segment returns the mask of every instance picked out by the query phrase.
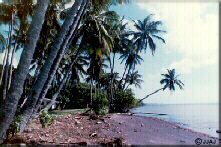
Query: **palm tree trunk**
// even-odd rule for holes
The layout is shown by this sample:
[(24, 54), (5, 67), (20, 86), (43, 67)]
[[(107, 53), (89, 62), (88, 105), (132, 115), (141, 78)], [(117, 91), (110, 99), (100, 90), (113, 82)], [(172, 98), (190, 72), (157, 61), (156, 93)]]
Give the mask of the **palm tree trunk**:
[(111, 70), (111, 77), (112, 75), (111, 82), (111, 98), (109, 104), (109, 110), (113, 109), (112, 108), (113, 98), (114, 97), (113, 94), (114, 96), (113, 89), (113, 77), (114, 79), (113, 75), (115, 60), (115, 53), (113, 53), (112, 63), (113, 61), (112, 65)]
[(93, 81), (92, 83), (93, 80), (91, 78), (90, 91), (91, 95), (90, 96), (90, 109), (92, 107), (92, 103), (93, 99), (92, 95), (93, 93)]
[[(14, 46), (12, 50), (11, 51), (12, 56), (11, 54), (10, 66), (9, 70), (8, 81), (7, 90), (9, 90), (11, 83), (12, 72), (13, 64), (12, 65), (14, 56), (15, 48), (17, 45), (17, 38)], [(11, 35), (10, 44), (10, 48), (11, 50), (11, 46), (12, 36), (13, 28), (14, 14), (12, 14), (11, 29)]]
[(48, 0), (38, 0), (33, 17), (32, 16), (32, 21), (28, 31), (27, 41), (25, 43), (23, 51), (21, 55), (20, 61), (17, 68), (15, 72), (15, 76), (14, 76), (12, 81), (12, 85), (9, 90), (7, 99), (5, 100), (4, 104), (0, 108), (1, 108), (0, 113), (0, 144), (3, 142), (6, 137), (6, 132), (8, 129), (13, 120), (17, 107), (17, 105), (23, 91), (23, 87), (24, 83), (29, 71), (29, 68), (35, 49), (44, 20), (45, 14), (50, 1)]
[(2, 82), (5, 68), (6, 60), (8, 52), (8, 48), (7, 50), (6, 48), (5, 53), (2, 66), (4, 66), (2, 68), (0, 80), (0, 87), (2, 84)]
[(8, 41), (8, 50), (6, 59), (5, 72), (4, 78), (3, 89), (3, 100), (5, 100), (7, 96), (8, 89), (8, 85), (9, 79), (8, 81), (9, 71), (10, 62), (9, 64), (10, 60), (9, 62), (10, 58), (8, 57), (10, 57), (10, 53), (12, 52), (11, 46), (12, 40), (13, 24), (13, 13), (11, 16), (11, 21), (9, 26)]
[[(50, 74), (50, 71), (54, 73), (54, 69), (56, 73), (56, 71), (61, 59), (62, 58), (68, 43), (69, 42), (71, 37), (75, 32), (76, 31), (77, 25), (80, 20), (81, 15), (82, 11), (81, 7), (85, 8), (87, 1), (88, 0), (79, 0), (74, 2), (74, 4), (69, 11), (69, 13), (65, 20), (64, 24), (63, 24), (60, 32), (52, 45), (51, 51), (42, 68), (34, 85), (31, 93), (28, 98), (23, 110), (22, 111), (20, 127), (20, 132), (24, 132), (23, 131), (27, 124), (35, 108), (37, 102), (46, 82), (49, 76), (53, 79), (53, 74)], [(54, 63), (56, 67), (51, 71), (51, 69)]]
[(7, 94), (8, 88), (7, 90), (8, 82), (8, 78), (9, 64), (9, 56), (10, 52), (8, 52), (7, 55), (6, 60), (5, 71), (3, 75), (4, 81), (2, 87), (3, 85), (3, 95), (2, 96), (3, 100), (5, 100), (7, 96)]
[(125, 89), (125, 92), (127, 90), (130, 85), (129, 83)]
[[(48, 90), (49, 90), (50, 87), (55, 75), (61, 60), (62, 59), (64, 54), (67, 49), (69, 49), (69, 47), (75, 35), (76, 34), (73, 34), (69, 42), (67, 42), (65, 46), (62, 49), (63, 52), (58, 54), (58, 56), (55, 61), (55, 64), (53, 64), (51, 71), (44, 87), (41, 94), (40, 95), (39, 99), (41, 100), (41, 99), (45, 98), (46, 95)], [(86, 8), (86, 6), (83, 6), (81, 11), (79, 15), (80, 15), (82, 16), (78, 19), (81, 19)], [(78, 49), (75, 55), (75, 58), (72, 64), (77, 60), (78, 53), (80, 52), (80, 49)], [(80, 20), (79, 20), (77, 25), (76, 28), (79, 26), (80, 22)], [(74, 65), (70, 66), (72, 67)]]
[(131, 68), (129, 68), (127, 73), (126, 76), (125, 81), (123, 87), (124, 90), (127, 82), (128, 76), (130, 72)]
[[(37, 115), (36, 114), (38, 111), (42, 102), (42, 99), (45, 98), (45, 97), (47, 93), (48, 92), (43, 90), (43, 94), (42, 92), (41, 95), (37, 102), (35, 109), (33, 113), (33, 115)], [(70, 73), (71, 69), (78, 58), (78, 55), (80, 52), (79, 48), (76, 53), (73, 61), (69, 68), (70, 69), (66, 72)], [(66, 80), (65, 81), (69, 81), (70, 77), (69, 73), (68, 76)], [(61, 89), (63, 87), (66, 87), (64, 86), (68, 83), (66, 82), (64, 83), (66, 84), (61, 87), (61, 86), (60, 84)]]
[(6, 47), (3, 61), (3, 64), (1, 65), (3, 65), (1, 73), (0, 84), (0, 109), (1, 111), (1, 107), (4, 101), (3, 96), (3, 86), (4, 88), (3, 83), (3, 79), (5, 70), (6, 60), (8, 52), (8, 50)]
[(9, 77), (8, 85), (8, 89), (10, 89), (12, 76), (13, 66), (13, 61), (16, 49), (17, 49), (17, 39), (14, 46), (14, 47), (12, 51), (12, 54), (10, 64)]
[(161, 88), (157, 90), (152, 93), (149, 94), (143, 98), (138, 101), (138, 103), (139, 103), (150, 96), (160, 91), (161, 90), (163, 90), (163, 88)]
[(47, 110), (50, 109), (53, 104), (55, 104), (57, 98), (60, 93), (60, 92), (64, 86), (67, 80), (72, 69), (72, 65), (73, 66), (75, 62), (72, 62), (72, 63), (69, 68), (67, 72), (62, 80), (61, 85), (60, 83), (59, 87), (57, 91), (53, 96), (51, 102), (43, 109)]
[(126, 71), (128, 67), (128, 65), (126, 65), (124, 72), (121, 79), (119, 83), (119, 85), (121, 85), (124, 77), (126, 73)]

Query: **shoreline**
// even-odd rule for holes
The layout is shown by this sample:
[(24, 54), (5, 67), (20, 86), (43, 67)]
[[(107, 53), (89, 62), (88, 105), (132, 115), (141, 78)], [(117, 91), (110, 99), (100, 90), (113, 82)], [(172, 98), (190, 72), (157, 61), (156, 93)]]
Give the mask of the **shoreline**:
[[(122, 124), (125, 123), (125, 128), (123, 127), (122, 126), (124, 134), (130, 134), (123, 137), (126, 141), (126, 144), (135, 145), (133, 144), (140, 145), (165, 145), (184, 145), (182, 144), (189, 145), (196, 145), (195, 140), (198, 138), (203, 139), (201, 140), (205, 142), (208, 141), (215, 141), (217, 145), (218, 143), (218, 138), (210, 136), (210, 135), (192, 130), (192, 129), (181, 127), (178, 123), (166, 121), (159, 118), (154, 117), (142, 116), (138, 115), (118, 114), (113, 114), (112, 118), (113, 118), (114, 121), (119, 122)], [(126, 128), (133, 128), (137, 129), (136, 133), (135, 133), (131, 130)]]
[[(172, 121), (166, 120), (162, 118), (155, 116), (146, 116), (149, 114), (152, 114), (160, 116), (161, 115), (167, 115), (169, 114), (164, 114), (158, 113), (160, 114), (156, 113), (134, 113), (132, 112), (134, 116), (148, 117), (149, 118), (158, 119), (162, 121), (164, 121), (168, 123), (170, 123), (186, 130), (189, 130), (193, 132), (204, 134), (210, 136), (208, 137), (218, 138), (219, 134), (218, 136), (214, 136), (210, 134), (203, 132), (199, 132), (201, 131), (196, 130), (193, 128), (189, 127), (185, 127), (185, 125), (181, 122)], [(147, 114), (147, 115), (143, 115), (143, 114)]]
[(127, 114), (115, 113), (113, 114), (107, 114), (106, 116), (100, 117), (97, 119), (92, 119), (88, 116), (83, 116), (79, 114), (70, 114), (62, 116), (57, 116), (49, 127), (42, 129), (41, 125), (37, 119), (32, 122), (25, 131), (24, 133), (20, 134), (20, 136), (25, 144), (31, 144), (35, 143), (40, 144), (81, 144), (88, 145), (103, 144), (144, 145), (196, 145), (195, 140), (198, 138), (202, 139), (203, 142), (212, 140), (212, 143), (218, 144), (218, 138), (215, 138), (203, 133), (193, 131), (193, 130), (181, 127), (175, 123), (162, 120), (158, 118), (143, 116), (133, 115)]

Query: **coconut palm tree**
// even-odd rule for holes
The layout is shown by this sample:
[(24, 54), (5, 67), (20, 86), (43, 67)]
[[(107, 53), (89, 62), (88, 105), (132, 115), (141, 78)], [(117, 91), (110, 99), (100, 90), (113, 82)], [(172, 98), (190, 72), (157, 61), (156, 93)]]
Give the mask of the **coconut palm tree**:
[[(142, 62), (143, 60), (135, 48), (135, 47), (131, 40), (129, 40), (127, 48), (121, 52), (120, 60), (121, 58), (121, 61), (122, 59), (121, 64), (125, 61), (125, 67), (124, 72), (121, 79), (119, 84), (119, 88), (124, 89), (125, 87), (126, 82), (127, 78), (127, 76), (126, 77), (125, 79), (124, 77), (126, 73), (127, 70), (127, 75), (131, 72), (129, 71), (133, 70), (131, 71), (135, 70), (135, 66), (138, 64), (141, 64), (141, 60)], [(124, 84), (122, 86), (122, 81), (125, 80)]]
[[(68, 47), (68, 44), (73, 35), (75, 35), (76, 31), (84, 11), (85, 7), (87, 7), (87, 3), (89, 3), (85, 0), (79, 0), (74, 3), (69, 12), (67, 17), (66, 17), (61, 29), (54, 40), (51, 46), (49, 55), (48, 56), (46, 60), (44, 65), (42, 67), (36, 81), (33, 85), (32, 91), (29, 96), (23, 108), (22, 114), (21, 118), (22, 117), (20, 125), (20, 132), (22, 132), (26, 126), (28, 121), (31, 119), (31, 116), (34, 111), (36, 105), (39, 100), (41, 92), (43, 91), (47, 91), (50, 87), (50, 85), (52, 81), (61, 60), (62, 59), (65, 52)], [(50, 79), (48, 81), (48, 76)], [(47, 84), (46, 86), (44, 85)]]
[(152, 14), (148, 15), (143, 21), (140, 20), (136, 21), (138, 22), (134, 21), (134, 25), (137, 30), (135, 31), (133, 31), (129, 34), (133, 35), (134, 42), (137, 47), (138, 51), (146, 50), (148, 45), (149, 45), (149, 48), (151, 51), (153, 55), (156, 49), (156, 45), (153, 38), (157, 39), (165, 43), (165, 40), (159, 35), (166, 32), (165, 31), (160, 29), (159, 28), (160, 25), (162, 25), (162, 22), (160, 21), (155, 21), (151, 20), (152, 16)]
[(175, 87), (176, 85), (179, 86), (179, 87), (182, 91), (184, 84), (180, 79), (179, 81), (178, 76), (180, 75), (175, 75), (175, 69), (170, 70), (168, 69), (167, 68), (168, 73), (166, 74), (161, 74), (164, 78), (159, 82), (162, 84), (164, 84), (164, 87), (157, 90), (150, 94), (149, 94), (143, 98), (138, 101), (139, 102), (140, 102), (152, 95), (162, 90), (165, 91), (163, 90), (168, 89), (174, 91), (175, 91)]
[(19, 100), (23, 91), (23, 87), (25, 80), (27, 77), (29, 71), (29, 67), (31, 63), (31, 59), (32, 59), (36, 44), (44, 21), (44, 17), (48, 6), (50, 1), (48, 0), (38, 0), (37, 4), (35, 8), (35, 13), (33, 16), (31, 24), (28, 32), (29, 32), (27, 37), (28, 39), (25, 44), (24, 47), (18, 66), (15, 72), (15, 75), (12, 81), (12, 85), (9, 90), (7, 98), (4, 102), (0, 107), (0, 136), (0, 144), (3, 142), (6, 136), (6, 133), (9, 127), (13, 120)]
[[(3, 97), (6, 97), (7, 91), (10, 88), (11, 84), (12, 74), (13, 64), (13, 60), (15, 55), (15, 51), (20, 47), (18, 46), (23, 46), (27, 37), (27, 32), (29, 24), (28, 17), (32, 15), (33, 11), (33, 4), (31, 0), (22, 0), (18, 2), (9, 2), (11, 3), (5, 2), (0, 4), (0, 24), (4, 24), (9, 27), (8, 32), (8, 38), (6, 52), (8, 54), (5, 54), (6, 58), (5, 62), (6, 62), (4, 70), (5, 79), (4, 86), (4, 92), (5, 90)], [(11, 56), (9, 59), (9, 54), (11, 54)]]
[(128, 83), (127, 87), (125, 88), (125, 92), (127, 90), (130, 85), (135, 85), (135, 87), (141, 88), (141, 85), (140, 84), (144, 81), (140, 78), (143, 77), (137, 72), (139, 71), (136, 71), (132, 73), (126, 76), (128, 76), (126, 83)]
[[(53, 95), (51, 101), (44, 109), (46, 110), (50, 109), (53, 104), (54, 104), (60, 93), (60, 92), (63, 88), (68, 79), (70, 80), (69, 82), (72, 82), (73, 85), (77, 83), (75, 82), (79, 82), (80, 78), (79, 75), (84, 76), (82, 75), (87, 73), (86, 72), (83, 67), (88, 64), (84, 57), (83, 56), (79, 56), (81, 57), (78, 57), (74, 59), (73, 60), (71, 64), (69, 65), (67, 70), (65, 74), (60, 82), (57, 90)], [(70, 79), (69, 77), (70, 75)]]

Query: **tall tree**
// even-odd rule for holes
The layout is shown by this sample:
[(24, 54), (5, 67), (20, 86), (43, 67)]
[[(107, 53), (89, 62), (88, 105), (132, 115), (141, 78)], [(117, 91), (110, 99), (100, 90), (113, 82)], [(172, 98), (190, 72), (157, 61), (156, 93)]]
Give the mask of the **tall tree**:
[(156, 45), (153, 38), (155, 38), (162, 41), (164, 44), (165, 42), (165, 40), (158, 34), (165, 33), (165, 31), (160, 29), (159, 28), (160, 25), (162, 25), (162, 22), (160, 21), (153, 21), (152, 18), (152, 14), (151, 14), (147, 16), (143, 21), (139, 20), (136, 22), (134, 21), (135, 24), (134, 25), (137, 30), (132, 32), (131, 34), (133, 34), (134, 43), (137, 45), (137, 49), (140, 51), (144, 50), (146, 51), (148, 45), (152, 53), (153, 55), (156, 49)]
[[(128, 74), (130, 74), (131, 70), (135, 70), (135, 66), (138, 64), (141, 64), (141, 60), (142, 62), (143, 60), (137, 51), (134, 44), (129, 39), (129, 43), (127, 44), (127, 48), (125, 48), (121, 54), (120, 59), (122, 60), (121, 63), (124, 61), (125, 61), (125, 69), (119, 84), (121, 85), (119, 85), (123, 90), (125, 87), (125, 85), (127, 80)], [(126, 74), (126, 77), (125, 79), (124, 77), (125, 75)], [(124, 79), (124, 84), (123, 85), (123, 81)], [(127, 74), (126, 73), (126, 72), (127, 70)]]
[(34, 52), (37, 41), (43, 24), (46, 11), (50, 1), (48, 0), (38, 0), (32, 20), (28, 33), (27, 40), (24, 46), (23, 52), (22, 52), (20, 61), (19, 62), (18, 66), (15, 72), (15, 75), (12, 81), (12, 85), (9, 90), (7, 99), (3, 103), (0, 108), (0, 142), (1, 144), (4, 140), (6, 136), (6, 131), (8, 130), (9, 126), (13, 120), (17, 107), (17, 105), (23, 91), (23, 86), (26, 78), (29, 72), (29, 68)]
[[(34, 111), (37, 102), (44, 86), (48, 78), (48, 76), (54, 76), (50, 74), (51, 69), (54, 63), (57, 67), (58, 66), (60, 61), (71, 38), (74, 33), (75, 35), (76, 28), (78, 23), (79, 23), (83, 8), (86, 7), (87, 0), (77, 0), (79, 1), (75, 1), (75, 2), (69, 11), (67, 17), (66, 17), (61, 29), (53, 43), (49, 53), (48, 57), (45, 62), (45, 63), (41, 69), (36, 81), (33, 86), (32, 91), (28, 97), (27, 101), (24, 106), (22, 112), (22, 116), (20, 127), (20, 132), (22, 132), (26, 126), (30, 118)], [(58, 69), (54, 67), (52, 71)], [(54, 60), (57, 58), (59, 60)]]
[(140, 86), (141, 82), (142, 82), (144, 81), (140, 78), (143, 77), (137, 72), (139, 71), (136, 71), (132, 73), (126, 76), (128, 76), (126, 83), (128, 83), (127, 87), (125, 88), (125, 92), (127, 90), (129, 86), (134, 84), (135, 86), (136, 87), (141, 88), (141, 84)]

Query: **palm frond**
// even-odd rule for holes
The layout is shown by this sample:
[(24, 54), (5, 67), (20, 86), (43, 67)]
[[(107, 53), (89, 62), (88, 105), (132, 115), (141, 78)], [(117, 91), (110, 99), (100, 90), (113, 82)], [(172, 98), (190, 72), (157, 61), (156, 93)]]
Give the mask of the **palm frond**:
[(165, 39), (162, 38), (162, 37), (155, 35), (151, 35), (154, 37), (160, 40), (164, 43), (166, 43)]

